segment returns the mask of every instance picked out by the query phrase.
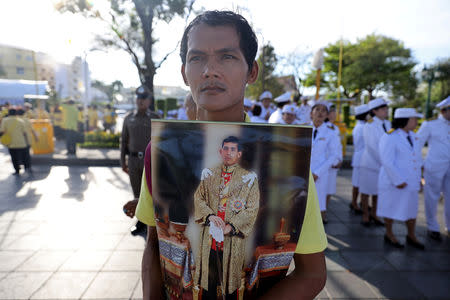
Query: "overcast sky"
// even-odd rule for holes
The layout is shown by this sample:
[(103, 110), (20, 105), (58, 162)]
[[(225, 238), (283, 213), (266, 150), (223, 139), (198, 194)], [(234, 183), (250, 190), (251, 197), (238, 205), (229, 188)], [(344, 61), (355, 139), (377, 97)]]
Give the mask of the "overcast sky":
[[(422, 64), (434, 63), (437, 58), (450, 57), (450, 0), (381, 0), (375, 1), (361, 0), (297, 1), (279, 0), (275, 1), (259, 0), (235, 1), (197, 0), (195, 8), (239, 10), (253, 26), (260, 41), (270, 41), (278, 55), (286, 55), (296, 50), (314, 52), (319, 48), (343, 38), (352, 41), (372, 33), (383, 34), (403, 41), (406, 47), (411, 48), (415, 59)], [(104, 25), (69, 14), (62, 15), (54, 11), (51, 0), (0, 0), (0, 44), (11, 45), (48, 53), (61, 61), (68, 61), (75, 56), (82, 56), (91, 48), (94, 35), (105, 31)], [(135, 68), (128, 54), (123, 52), (110, 50), (106, 52), (96, 51), (87, 53), (92, 78), (110, 82), (119, 78), (126, 86), (137, 86), (139, 82)], [(159, 59), (175, 47), (183, 32), (184, 22), (181, 18), (177, 18), (171, 24), (157, 23), (155, 36), (161, 40), (155, 47), (155, 58)], [(156, 73), (155, 84), (184, 86), (180, 73), (180, 59), (176, 50)], [(104, 0), (92, 1), (95, 6), (103, 7)]]

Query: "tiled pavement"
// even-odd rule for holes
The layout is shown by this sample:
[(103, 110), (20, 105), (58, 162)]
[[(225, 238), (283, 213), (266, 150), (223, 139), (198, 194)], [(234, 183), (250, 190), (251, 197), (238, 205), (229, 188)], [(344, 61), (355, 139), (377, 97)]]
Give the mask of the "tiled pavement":
[[(0, 148), (0, 202), (0, 299), (138, 299), (142, 297), (139, 269), (144, 242), (143, 237), (131, 237), (127, 231), (132, 221), (123, 215), (121, 205), (131, 197), (128, 178), (119, 168), (93, 167), (57, 167), (35, 166), (35, 174), (32, 179), (25, 176), (18, 178), (11, 176), (11, 166), (5, 150)], [(360, 218), (350, 214), (348, 210), (351, 188), (349, 170), (342, 170), (338, 179), (338, 195), (332, 199), (329, 211), (329, 222), (326, 226), (329, 242), (326, 252), (327, 259), (328, 277), (325, 289), (319, 294), (319, 298), (339, 298), (448, 299), (450, 294), (450, 239), (446, 237), (443, 243), (436, 243), (425, 238), (423, 203), (422, 196), (418, 221), (418, 234), (420, 239), (426, 243), (427, 251), (423, 252), (408, 248), (402, 251), (390, 249), (383, 244), (383, 230), (379, 228), (364, 228), (359, 224)], [(403, 224), (395, 224), (395, 230), (403, 240), (405, 233)]]

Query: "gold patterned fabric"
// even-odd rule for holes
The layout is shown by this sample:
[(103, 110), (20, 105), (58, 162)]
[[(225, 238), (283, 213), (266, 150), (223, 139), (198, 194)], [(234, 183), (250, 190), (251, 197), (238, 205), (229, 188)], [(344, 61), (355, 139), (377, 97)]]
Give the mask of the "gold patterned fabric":
[[(232, 178), (225, 189), (222, 180), (222, 168), (225, 166), (220, 166), (210, 169), (211, 174), (201, 181), (194, 195), (195, 221), (202, 227), (200, 233), (200, 244), (196, 261), (196, 266), (194, 280), (195, 284), (199, 284), (204, 289), (208, 290), (209, 262), (209, 256), (212, 242), (212, 238), (209, 232), (209, 225), (206, 218), (211, 215), (217, 215), (220, 201), (221, 199), (228, 198), (227, 202), (225, 216), (225, 223), (229, 223), (234, 227), (235, 233), (224, 237), (223, 258), (223, 278), (227, 293), (231, 294), (241, 286), (241, 274), (244, 267), (244, 250), (247, 238), (252, 231), (256, 220), (259, 208), (259, 190), (258, 181), (255, 173), (247, 171), (238, 165), (235, 165), (227, 168), (227, 172), (232, 172)], [(247, 180), (252, 177), (255, 180)]]

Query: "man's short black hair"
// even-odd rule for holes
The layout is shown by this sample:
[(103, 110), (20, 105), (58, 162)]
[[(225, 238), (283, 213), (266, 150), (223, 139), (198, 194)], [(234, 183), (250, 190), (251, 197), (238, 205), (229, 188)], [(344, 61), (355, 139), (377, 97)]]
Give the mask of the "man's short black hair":
[(260, 116), (262, 111), (262, 110), (260, 105), (254, 105), (253, 109), (252, 110), (252, 114), (255, 116)]
[(406, 126), (409, 120), (409, 118), (394, 118), (392, 124), (392, 128), (395, 129), (407, 127)]
[(237, 144), (238, 148), (238, 151), (242, 151), (242, 146), (238, 138), (234, 136), (230, 136), (226, 138), (222, 141), (222, 149), (225, 143), (233, 143)]
[(188, 41), (190, 31), (196, 26), (203, 24), (210, 26), (231, 26), (235, 28), (240, 40), (240, 48), (245, 58), (248, 65), (248, 72), (252, 70), (258, 47), (257, 38), (252, 28), (244, 17), (236, 13), (229, 11), (219, 11), (215, 10), (213, 11), (207, 11), (196, 17), (186, 28), (181, 41), (180, 52), (180, 56), (183, 64), (186, 64)]
[(355, 119), (362, 121), (365, 121), (367, 116), (369, 113), (370, 112), (366, 112), (361, 114), (355, 115)]

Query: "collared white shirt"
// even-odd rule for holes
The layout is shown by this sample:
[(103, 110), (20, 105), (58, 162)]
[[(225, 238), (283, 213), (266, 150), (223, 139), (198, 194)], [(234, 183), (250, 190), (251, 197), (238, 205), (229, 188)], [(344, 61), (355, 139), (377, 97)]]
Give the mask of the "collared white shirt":
[[(312, 127), (313, 125), (312, 139), (311, 160), (311, 164), (310, 166), (312, 173), (320, 177), (328, 176), (328, 172), (331, 167), (339, 162), (339, 153), (340, 143), (339, 139), (333, 131), (327, 127), (327, 125), (325, 122), (316, 128), (311, 122)], [(317, 130), (317, 134), (314, 139), (314, 131)]]
[(265, 118), (267, 113), (269, 113), (269, 117), (270, 119), (270, 115), (275, 111), (269, 106), (268, 108), (265, 108), (262, 104), (261, 102), (261, 112), (260, 117), (264, 119)]
[[(361, 159), (360, 163), (360, 167), (364, 167), (378, 171), (381, 166), (381, 162), (379, 154), (379, 143), (381, 136), (391, 129), (391, 123), (387, 120), (382, 120), (375, 116), (371, 121), (364, 124), (363, 130), (363, 134), (365, 146)], [(386, 131), (383, 128), (383, 124), (385, 125)]]
[(362, 154), (364, 150), (364, 146), (363, 129), (365, 122), (357, 119), (357, 123), (353, 129), (352, 134), (354, 150), (353, 148), (352, 165), (352, 167), (359, 167)]
[(424, 145), (428, 141), (428, 153), (425, 162), (425, 168), (441, 168), (450, 166), (450, 121), (447, 121), (441, 114), (438, 119), (424, 122), (417, 133), (419, 146), (421, 149)]
[(277, 110), (271, 114), (270, 119), (269, 117), (268, 123), (280, 123), (280, 122), (282, 119), (282, 110), (281, 108), (277, 108)]
[(250, 119), (251, 122), (254, 123), (266, 123), (268, 122), (259, 116), (251, 116)]
[(311, 108), (309, 105), (305, 105), (301, 104), (297, 109), (296, 117), (299, 121), (300, 124), (308, 123), (311, 122), (310, 114), (311, 112)]

